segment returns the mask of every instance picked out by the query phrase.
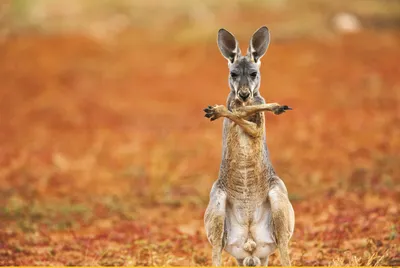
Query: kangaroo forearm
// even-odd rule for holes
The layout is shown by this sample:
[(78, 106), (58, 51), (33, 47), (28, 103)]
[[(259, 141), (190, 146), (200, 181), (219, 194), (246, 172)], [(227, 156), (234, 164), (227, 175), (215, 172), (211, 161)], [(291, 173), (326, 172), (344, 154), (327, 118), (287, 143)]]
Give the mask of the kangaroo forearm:
[(266, 103), (264, 104), (254, 105), (250, 106), (246, 106), (240, 107), (234, 110), (234, 114), (235, 114), (240, 117), (247, 117), (259, 112), (265, 111), (269, 111), (273, 112), (274, 110), (275, 109), (280, 106), (279, 104), (275, 103)]
[(259, 134), (260, 133), (259, 128), (256, 123), (246, 120), (235, 114), (230, 112), (229, 112), (224, 115), (224, 117), (225, 117), (236, 123), (237, 125), (241, 126), (244, 131), (249, 135), (253, 137), (257, 137)]

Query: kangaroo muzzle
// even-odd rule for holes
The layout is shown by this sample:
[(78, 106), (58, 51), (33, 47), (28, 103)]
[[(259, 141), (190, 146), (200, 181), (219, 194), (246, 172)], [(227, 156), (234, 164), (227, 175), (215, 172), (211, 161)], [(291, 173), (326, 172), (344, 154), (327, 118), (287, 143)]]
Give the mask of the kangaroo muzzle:
[(246, 88), (241, 88), (238, 92), (239, 97), (244, 101), (245, 101), (249, 98), (251, 94), (250, 89)]

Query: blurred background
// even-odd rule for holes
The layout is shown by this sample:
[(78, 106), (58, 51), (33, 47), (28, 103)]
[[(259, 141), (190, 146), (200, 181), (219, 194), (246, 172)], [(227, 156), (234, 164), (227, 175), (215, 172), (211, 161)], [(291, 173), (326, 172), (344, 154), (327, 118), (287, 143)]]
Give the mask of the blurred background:
[[(287, 186), (296, 214), (296, 228), (291, 243), (292, 265), (399, 265), (400, 137), (400, 0), (301, 0), (160, 1), (126, 0), (1, 0), (0, 5), (0, 265), (211, 265), (211, 249), (204, 234), (203, 217), (212, 184), (218, 175), (222, 146), (222, 120), (211, 122), (204, 118), (203, 107), (225, 103), (228, 93), (226, 60), (220, 55), (216, 43), (218, 28), (226, 28), (238, 38), (242, 51), (246, 51), (251, 34), (263, 24), (271, 30), (271, 46), (262, 61), (262, 82), (260, 91), (267, 101), (290, 105), (294, 110), (279, 116), (266, 114), (267, 140), (273, 165)], [(236, 265), (234, 259), (224, 253), (223, 265)], [(270, 259), (270, 265), (279, 265), (279, 257), (275, 253)]]

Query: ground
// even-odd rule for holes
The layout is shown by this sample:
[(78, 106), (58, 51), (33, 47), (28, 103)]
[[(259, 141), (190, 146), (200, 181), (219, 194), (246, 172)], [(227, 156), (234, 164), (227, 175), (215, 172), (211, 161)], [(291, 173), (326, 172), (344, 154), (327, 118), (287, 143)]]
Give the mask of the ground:
[[(211, 248), (204, 234), (203, 217), (212, 183), (217, 177), (221, 156), (222, 120), (209, 122), (201, 109), (209, 105), (224, 104), (228, 93), (226, 61), (220, 56), (215, 43), (182, 44), (151, 42), (132, 42), (138, 33), (128, 31), (118, 36), (119, 41), (112, 45), (100, 43), (78, 35), (48, 36), (22, 35), (0, 43), (0, 265), (211, 265)], [(322, 39), (302, 39), (272, 43), (262, 63), (262, 95), (269, 101), (290, 105), (294, 110), (281, 115), (266, 114), (267, 140), (273, 165), (287, 186), (296, 216), (295, 232), (290, 244), (292, 265), (399, 265), (399, 256), (400, 100), (400, 49), (399, 32), (365, 32)], [(224, 252), (223, 265), (235, 265), (234, 259)], [(277, 252), (270, 257), (270, 265), (280, 265)]]

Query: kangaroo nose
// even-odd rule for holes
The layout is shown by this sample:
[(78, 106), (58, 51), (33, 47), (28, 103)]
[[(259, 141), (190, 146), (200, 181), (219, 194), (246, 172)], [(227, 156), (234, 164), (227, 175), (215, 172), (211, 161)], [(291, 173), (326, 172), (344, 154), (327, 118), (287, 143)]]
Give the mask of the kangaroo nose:
[(250, 92), (248, 91), (241, 91), (240, 90), (239, 95), (243, 100), (245, 100), (250, 96)]

